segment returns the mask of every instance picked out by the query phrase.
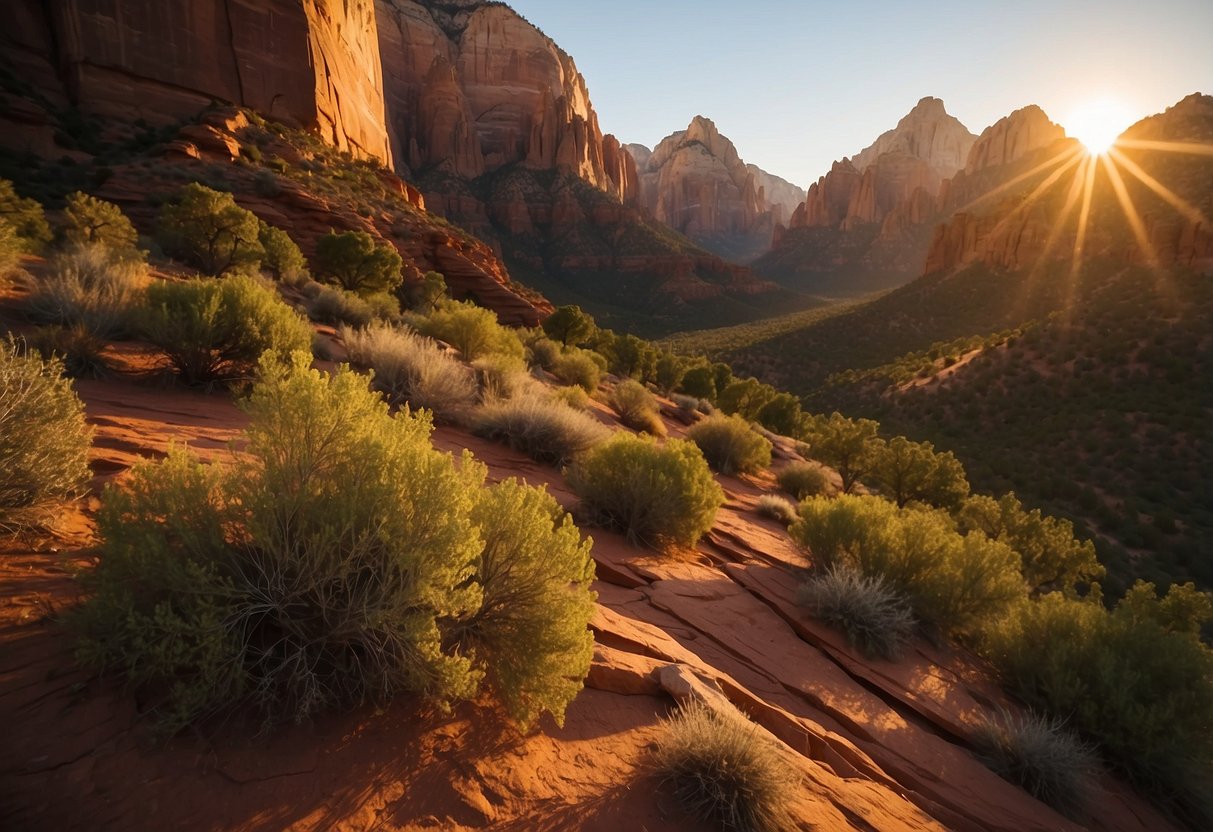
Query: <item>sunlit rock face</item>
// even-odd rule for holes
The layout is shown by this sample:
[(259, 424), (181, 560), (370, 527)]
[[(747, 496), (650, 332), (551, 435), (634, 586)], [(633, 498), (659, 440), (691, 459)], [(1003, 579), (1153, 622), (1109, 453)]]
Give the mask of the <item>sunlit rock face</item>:
[[(929, 97), (922, 99), (893, 129), (884, 133), (871, 145), (853, 157), (836, 162), (831, 171), (810, 186), (803, 210), (793, 214), (791, 228), (826, 227), (847, 230), (863, 225), (882, 223), (895, 210), (903, 217), (913, 213), (902, 207), (912, 201), (921, 202), (935, 197), (942, 182), (963, 168), (976, 139), (957, 119), (947, 113), (941, 100)], [(904, 220), (898, 219), (895, 226), (900, 227)]]
[(1192, 94), (1163, 113), (1144, 119), (1123, 132), (1123, 144), (1109, 157), (1088, 157), (1077, 140), (1066, 138), (1064, 131), (1035, 106), (1020, 109), (988, 128), (973, 147), (965, 170), (954, 177), (940, 193), (949, 218), (935, 230), (923, 272), (945, 272), (977, 262), (1006, 271), (1033, 267), (1043, 259), (1079, 259), (1098, 255), (1129, 263), (1207, 268), (1213, 263), (1213, 235), (1205, 218), (1213, 214), (1213, 166), (1200, 154), (1174, 152), (1176, 145), (1213, 144), (1213, 97)]
[(517, 162), (533, 169), (570, 171), (584, 181), (627, 202), (633, 197), (637, 177), (629, 160), (619, 153), (619, 142), (603, 137), (583, 79), (572, 58), (521, 16), (507, 6), (477, 2), (436, 2), (401, 0), (377, 0), (378, 27), (390, 131), (398, 164), (419, 172), (440, 170), (469, 180)]
[(642, 145), (627, 145), (639, 171), (641, 203), (655, 218), (679, 231), (703, 246), (722, 255), (746, 259), (762, 252), (769, 246), (775, 223), (785, 222), (804, 196), (804, 191), (789, 182), (744, 162), (732, 142), (721, 134), (713, 121), (697, 115), (686, 129), (669, 135), (651, 151)]
[(257, 3), (216, 0), (80, 0), (46, 3), (36, 0), (12, 0), (5, 4), (5, 53), (21, 74), (56, 102), (68, 103), (87, 113), (155, 124), (195, 115), (216, 100), (234, 103), (317, 131), (327, 142), (356, 155), (391, 160), (385, 120), (375, 12), (373, 0), (263, 0)]

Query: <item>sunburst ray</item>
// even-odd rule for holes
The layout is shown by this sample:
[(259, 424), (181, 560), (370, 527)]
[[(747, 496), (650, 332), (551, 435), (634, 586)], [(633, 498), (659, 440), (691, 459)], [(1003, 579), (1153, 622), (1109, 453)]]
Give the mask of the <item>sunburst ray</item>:
[(1135, 177), (1187, 218), (1194, 223), (1209, 225), (1209, 220), (1195, 207), (1177, 195), (1116, 148), (1112, 148), (1109, 152), (1119, 166)]
[(1114, 147), (1129, 149), (1154, 150), (1173, 153), (1213, 156), (1213, 144), (1190, 142), (1176, 142), (1152, 140), (1141, 140), (1121, 138), (1114, 143)]
[(958, 210), (958, 213), (967, 211), (979, 204), (1011, 189), (1025, 180), (1081, 155), (1084, 151), (1077, 144), (1053, 156), (1030, 170), (1016, 176), (995, 188), (980, 195)]

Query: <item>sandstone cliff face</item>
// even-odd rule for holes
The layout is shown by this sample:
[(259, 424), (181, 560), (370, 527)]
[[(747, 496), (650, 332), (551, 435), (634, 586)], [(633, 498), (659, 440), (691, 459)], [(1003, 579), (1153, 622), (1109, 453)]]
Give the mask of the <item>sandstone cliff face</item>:
[(640, 145), (627, 145), (639, 171), (640, 202), (651, 215), (716, 253), (743, 259), (757, 255), (769, 245), (775, 223), (783, 221), (803, 198), (803, 192), (797, 187), (742, 160), (732, 142), (722, 135), (710, 119), (696, 115), (686, 130), (669, 135), (651, 151)]
[(958, 120), (947, 113), (942, 100), (932, 97), (924, 97), (915, 106), (893, 129), (885, 132), (871, 145), (856, 155), (852, 161), (857, 168), (862, 170), (873, 164), (883, 155), (891, 153), (922, 160), (939, 175), (946, 178), (964, 166), (976, 137)]
[(920, 204), (936, 195), (942, 182), (962, 168), (976, 139), (959, 121), (946, 112), (942, 100), (928, 97), (921, 100), (893, 129), (881, 135), (874, 143), (851, 159), (836, 162), (830, 172), (810, 186), (803, 210), (797, 210), (789, 223), (792, 228), (828, 227), (849, 230), (861, 225), (884, 223), (887, 216), (896, 211), (900, 218), (889, 227), (901, 228), (909, 213), (899, 207), (914, 199)]
[(216, 99), (242, 105), (313, 130), (337, 148), (391, 162), (384, 113), (375, 13), (372, 0), (279, 0), (244, 2), (237, 0), (67, 0), (48, 4), (33, 0), (13, 0), (5, 9), (4, 52), (28, 81), (53, 100), (73, 104), (85, 113), (155, 124), (193, 116)]
[(384, 69), (386, 103), (393, 146), (399, 165), (415, 172), (440, 171), (470, 180), (516, 162), (538, 170), (564, 170), (627, 202), (635, 185), (635, 172), (618, 152), (618, 142), (608, 143), (601, 131), (584, 82), (571, 57), (509, 7), (481, 2), (441, 3), (424, 0), (377, 0), (380, 47)]
[(964, 167), (964, 172), (970, 175), (986, 168), (1012, 163), (1028, 153), (1049, 145), (1065, 137), (1065, 129), (1051, 121), (1041, 108), (1035, 105), (1030, 105), (1013, 112), (987, 128), (973, 145)]
[[(1132, 140), (1206, 143), (1213, 138), (1213, 96), (1192, 95), (1160, 115), (1145, 119), (1126, 131), (1120, 154), (1092, 164), (1091, 215), (1084, 228), (1079, 228), (1079, 214), (1069, 196), (1082, 184), (1087, 165), (1083, 156), (1068, 168), (1064, 161), (1081, 148), (1035, 106), (1018, 111), (987, 129), (973, 150), (966, 170), (953, 179), (944, 195), (949, 206), (965, 207), (936, 229), (925, 264), (925, 274), (948, 271), (975, 263), (1008, 270), (1028, 268), (1043, 260), (1076, 259), (1079, 239), (1083, 241), (1081, 257), (1102, 256), (1126, 263), (1207, 268), (1213, 263), (1213, 233), (1207, 217), (1213, 216), (1213, 166), (1202, 156), (1170, 153), (1146, 146), (1134, 146)], [(1143, 229), (1140, 238), (1125, 215), (1108, 168), (1115, 168)], [(1133, 175), (1131, 165), (1141, 169), (1187, 205), (1181, 210)], [(981, 200), (982, 193), (993, 194), (996, 183), (1013, 181), (1017, 176), (1025, 177), (1014, 191)]]

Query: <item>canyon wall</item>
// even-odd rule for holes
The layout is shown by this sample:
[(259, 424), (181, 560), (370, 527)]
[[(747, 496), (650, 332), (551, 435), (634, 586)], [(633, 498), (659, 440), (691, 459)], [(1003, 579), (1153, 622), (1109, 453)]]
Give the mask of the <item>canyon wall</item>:
[(237, 104), (318, 132), (326, 141), (353, 154), (391, 161), (384, 111), (375, 11), (371, 0), (12, 0), (6, 4), (3, 49), (6, 59), (54, 105), (72, 105), (87, 114), (155, 124), (193, 116), (216, 100)]

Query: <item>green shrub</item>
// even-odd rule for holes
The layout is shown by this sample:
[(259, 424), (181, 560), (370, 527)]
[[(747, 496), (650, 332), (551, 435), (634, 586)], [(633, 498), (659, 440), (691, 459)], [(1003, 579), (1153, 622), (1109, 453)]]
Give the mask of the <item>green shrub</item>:
[(40, 322), (81, 327), (96, 338), (113, 338), (128, 333), (132, 327), (132, 318), (140, 306), (148, 280), (148, 268), (141, 260), (113, 258), (107, 245), (94, 244), (74, 248), (53, 258), (45, 274), (29, 282), (31, 290), (26, 302), (31, 317)]
[(171, 365), (187, 384), (193, 384), (249, 378), (263, 352), (270, 351), (280, 356), (311, 347), (312, 330), (306, 321), (280, 299), (275, 291), (249, 276), (236, 275), (221, 279), (199, 278), (182, 282), (157, 282), (148, 287), (141, 325), (147, 339), (165, 352)]
[(424, 274), (421, 280), (404, 283), (403, 290), (404, 300), (408, 309), (427, 314), (437, 308), (443, 299), (449, 292), (443, 275), (435, 271), (429, 271)]
[(915, 623), (909, 602), (878, 575), (866, 576), (847, 566), (834, 566), (812, 577), (799, 587), (797, 599), (813, 616), (822, 619), (827, 625), (843, 631), (851, 644), (859, 649), (869, 658), (897, 659), (913, 635)]
[(264, 252), (261, 262), (262, 267), (271, 272), (276, 279), (292, 286), (302, 283), (308, 276), (307, 262), (299, 247), (286, 231), (259, 220), (258, 240)]
[(698, 819), (732, 832), (781, 832), (795, 825), (786, 810), (789, 793), (797, 786), (796, 779), (772, 742), (758, 728), (740, 715), (720, 715), (699, 702), (690, 702), (681, 706), (674, 716), (663, 723), (663, 733), (658, 742), (654, 757), (655, 769), (672, 787), (676, 797), (690, 813)]
[(657, 388), (663, 395), (668, 396), (679, 386), (686, 369), (685, 360), (679, 356), (669, 352), (661, 352), (657, 359), (654, 370), (654, 382)]
[(496, 314), (491, 310), (468, 303), (451, 301), (443, 304), (420, 322), (420, 329), (426, 334), (446, 342), (458, 349), (465, 360), (471, 361), (489, 354), (498, 354), (523, 359), (526, 352), (517, 334), (498, 323)]
[(379, 241), (367, 232), (350, 231), (341, 233), (330, 232), (317, 240), (313, 267), (320, 279), (336, 283), (346, 290), (365, 295), (394, 291), (402, 281), (402, 257), (391, 244)]
[(179, 448), (163, 461), (137, 464), (125, 485), (107, 489), (98, 521), (104, 557), (88, 578), (92, 596), (75, 617), (83, 662), (120, 672), (151, 701), (166, 728), (175, 729), (247, 703), (257, 707), (267, 722), (304, 719), (320, 711), (388, 700), (396, 694), (420, 694), (443, 701), (476, 695), (484, 682), (520, 723), (529, 724), (545, 709), (559, 720), (587, 670), (590, 642), (585, 631), (592, 608), (588, 546), (547, 495), (513, 483), (484, 491), (485, 468), (466, 455), (460, 466), (431, 446), (429, 417), (402, 412), (393, 415), (360, 375), (344, 370), (331, 377), (306, 368), (310, 357), (298, 353), (289, 369), (268, 360), (246, 406), (251, 416), (246, 454), (227, 468), (201, 464)]
[(590, 351), (573, 348), (556, 357), (550, 368), (553, 374), (562, 383), (568, 385), (576, 385), (583, 389), (586, 393), (591, 394), (597, 390), (601, 380), (601, 371), (599, 366), (590, 356)]
[(0, 531), (9, 532), (50, 521), (57, 505), (80, 494), (89, 480), (88, 455), (92, 433), (85, 421), (83, 405), (62, 373), (62, 365), (55, 358), (45, 362), (36, 351), (19, 355), (18, 344), (10, 337), (0, 341)]
[(656, 398), (640, 383), (630, 378), (616, 385), (609, 398), (609, 404), (619, 417), (622, 425), (658, 436), (666, 436), (665, 424), (660, 415)]
[(604, 440), (609, 433), (608, 429), (590, 415), (537, 395), (526, 395), (511, 399), (487, 403), (478, 410), (473, 418), (473, 430), (479, 435), (506, 441), (511, 447), (542, 463), (563, 464)]
[(138, 247), (138, 233), (134, 226), (116, 204), (76, 191), (68, 196), (64, 212), (65, 225), (62, 230), (63, 239), (70, 245), (83, 246), (101, 245), (110, 250), (113, 256), (120, 259), (143, 260), (144, 254)]
[(589, 409), (590, 403), (590, 396), (580, 387), (575, 386), (571, 387), (560, 387), (549, 390), (548, 396), (551, 400), (565, 405), (579, 411), (585, 411)]
[(374, 311), (366, 300), (356, 294), (334, 286), (323, 286), (314, 297), (307, 302), (308, 316), (313, 320), (335, 326), (344, 324), (353, 327), (365, 327), (375, 319)]
[(561, 346), (546, 336), (529, 337), (525, 343), (527, 360), (530, 365), (545, 370), (552, 370), (561, 355)]
[(585, 343), (596, 331), (594, 320), (577, 306), (561, 306), (545, 319), (542, 325), (543, 330), (553, 340), (564, 346), (575, 346)]
[(874, 442), (870, 474), (873, 484), (901, 508), (912, 500), (949, 510), (959, 508), (969, 493), (969, 486), (962, 464), (949, 452), (937, 453), (929, 442), (917, 443), (898, 436), (887, 442)]
[(343, 327), (340, 333), (353, 365), (374, 371), (374, 386), (385, 393), (392, 403), (407, 403), (414, 408), (427, 408), (444, 421), (462, 423), (467, 419), (477, 401), (477, 386), (471, 370), (441, 350), (433, 341), (408, 330), (376, 325), (359, 331)]
[(727, 416), (718, 414), (708, 417), (689, 428), (686, 436), (700, 448), (712, 469), (726, 475), (756, 473), (770, 466), (772, 443), (754, 431), (748, 421), (737, 415)]
[(830, 488), (829, 477), (820, 465), (812, 462), (792, 461), (775, 473), (778, 486), (798, 501), (810, 497), (828, 494)]
[(1213, 818), (1208, 787), (1213, 771), (1213, 653), (1188, 631), (1170, 629), (1143, 615), (1140, 596), (1109, 612), (1097, 599), (1079, 600), (1052, 593), (1018, 605), (986, 634), (984, 650), (1012, 692), (1034, 709), (1066, 720), (1073, 729), (1098, 743), (1105, 758), (1162, 805), (1174, 811), (1195, 828), (1209, 828)]
[(957, 513), (958, 527), (963, 531), (978, 531), (992, 538), (1006, 543), (1020, 555), (1025, 579), (1033, 591), (1073, 590), (1076, 585), (1103, 577), (1105, 570), (1097, 558), (1093, 542), (1076, 540), (1072, 523), (1067, 520), (1045, 516), (1038, 510), (1027, 511), (1012, 492), (997, 500), (983, 495), (971, 495)]
[(878, 423), (867, 419), (851, 420), (834, 412), (830, 417), (817, 417), (810, 422), (805, 437), (810, 445), (812, 457), (837, 470), (841, 478), (843, 493), (849, 494), (860, 479), (870, 471), (878, 440), (877, 435)]
[(22, 242), (9, 222), (0, 217), (0, 290), (7, 285), (9, 277), (18, 270), (22, 248)]
[(798, 517), (796, 505), (787, 499), (777, 495), (768, 494), (760, 497), (756, 504), (755, 510), (761, 516), (770, 518), (782, 523), (786, 526), (790, 526)]
[(684, 373), (680, 385), (681, 391), (685, 394), (698, 399), (715, 400), (717, 393), (714, 380), (715, 374), (712, 368), (708, 366), (691, 367)]
[(1065, 729), (1062, 721), (1029, 712), (1019, 717), (1003, 710), (996, 718), (986, 719), (978, 727), (973, 738), (978, 755), (989, 768), (1005, 779), (1020, 786), (1033, 796), (1069, 817), (1077, 819), (1082, 817), (1098, 789), (1099, 762), (1096, 750)]
[(881, 577), (895, 591), (908, 598), (917, 618), (946, 630), (961, 633), (974, 631), (1002, 613), (1026, 592), (1016, 553), (1004, 544), (980, 534), (959, 535), (945, 514), (897, 507), (877, 497), (843, 495), (833, 499), (813, 497), (801, 502), (799, 520), (789, 529), (793, 539), (810, 549), (818, 569), (848, 567), (867, 577)]
[(0, 218), (11, 227), (19, 242), (20, 250), (29, 253), (38, 253), (50, 241), (52, 236), (42, 205), (34, 199), (20, 197), (16, 192), (11, 181), (0, 178)]
[(177, 257), (211, 275), (220, 275), (232, 272), (257, 270), (264, 254), (259, 238), (260, 222), (251, 212), (238, 206), (230, 193), (220, 192), (195, 182), (183, 187), (174, 198), (161, 208), (157, 228), (157, 238), (166, 254)]
[(669, 440), (663, 445), (644, 437), (621, 433), (581, 455), (566, 472), (567, 482), (589, 511), (600, 523), (624, 531), (632, 542), (645, 542), (656, 545), (677, 544), (692, 546), (713, 524), (718, 508), (724, 503), (724, 495), (696, 445), (684, 440)]
[(473, 575), (483, 594), (477, 611), (457, 621), (448, 637), (486, 667), (487, 685), (525, 731), (545, 710), (562, 726), (565, 710), (579, 692), (592, 660), (594, 638), (587, 626), (594, 613), (596, 594), (588, 589), (595, 575), (590, 538), (582, 543), (580, 532), (557, 502), (547, 492), (510, 479), (482, 491), (471, 516), (484, 541)]

